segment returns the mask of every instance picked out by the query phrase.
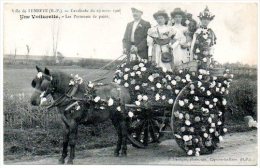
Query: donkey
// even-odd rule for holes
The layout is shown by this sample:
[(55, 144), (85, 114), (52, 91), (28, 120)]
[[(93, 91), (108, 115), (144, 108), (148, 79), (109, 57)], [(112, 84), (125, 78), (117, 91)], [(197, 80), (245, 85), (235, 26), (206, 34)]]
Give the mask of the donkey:
[[(117, 107), (113, 106), (106, 106), (106, 109), (98, 110), (96, 101), (93, 101), (92, 95), (94, 94), (87, 90), (89, 88), (86, 82), (76, 85), (69, 85), (69, 84), (73, 78), (69, 75), (59, 71), (50, 71), (48, 68), (42, 69), (40, 67), (36, 66), (38, 72), (36, 76), (32, 81), (31, 85), (35, 90), (31, 97), (31, 104), (35, 106), (40, 106), (44, 103), (41, 101), (50, 95), (54, 101), (50, 107), (56, 107), (58, 112), (60, 113), (63, 129), (63, 146), (61, 158), (59, 160), (59, 164), (64, 164), (68, 151), (68, 145), (70, 148), (70, 155), (67, 164), (73, 164), (73, 160), (75, 156), (75, 148), (78, 129), (78, 125), (82, 124), (86, 125), (99, 123), (110, 119), (116, 130), (118, 137), (117, 145), (113, 154), (118, 157), (121, 149), (121, 156), (127, 156), (127, 116), (125, 112), (125, 104), (130, 103), (130, 94), (125, 88), (119, 85), (112, 83), (106, 85), (98, 86), (94, 89), (94, 93), (102, 100), (106, 100), (109, 98), (118, 98), (114, 101), (119, 105)], [(76, 104), (77, 109), (73, 108)]]

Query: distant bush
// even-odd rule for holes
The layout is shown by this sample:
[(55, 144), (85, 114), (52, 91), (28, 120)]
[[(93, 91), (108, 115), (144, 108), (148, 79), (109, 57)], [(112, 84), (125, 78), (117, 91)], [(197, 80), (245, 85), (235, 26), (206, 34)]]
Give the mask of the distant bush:
[(81, 59), (78, 63), (79, 66), (83, 67), (92, 68), (96, 68), (101, 67), (106, 64), (107, 61), (103, 60), (93, 59)]
[(65, 66), (71, 66), (76, 64), (71, 60), (63, 60), (62, 65)]
[(233, 112), (231, 119), (238, 120), (243, 120), (244, 116), (249, 115), (253, 116), (256, 120), (257, 118), (257, 80), (250, 80), (250, 78), (241, 78), (238, 80), (234, 80), (231, 84), (229, 97), (229, 106)]
[(234, 76), (234, 79), (241, 80), (252, 80), (257, 81), (257, 73), (253, 73), (251, 74), (234, 74), (235, 78)]
[(56, 65), (56, 61), (55, 57), (43, 57), (42, 60), (41, 60), (44, 65)]

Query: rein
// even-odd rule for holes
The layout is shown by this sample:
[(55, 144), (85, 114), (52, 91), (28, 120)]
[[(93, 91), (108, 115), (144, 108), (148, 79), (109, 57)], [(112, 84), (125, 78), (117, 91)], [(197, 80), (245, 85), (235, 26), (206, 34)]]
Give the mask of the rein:
[[(115, 65), (110, 68), (109, 68), (108, 72), (106, 72), (101, 75), (98, 75), (100, 76), (92, 81), (93, 82), (101, 81), (107, 78), (105, 76), (111, 72), (114, 71), (114, 67), (115, 69), (118, 65), (119, 64), (115, 64)], [(107, 64), (100, 68), (96, 70), (96, 72), (102, 70), (103, 70), (110, 65), (118, 60), (123, 57), (123, 59), (118, 63), (120, 64), (126, 60), (127, 59), (125, 55), (124, 54), (120, 56), (114, 60), (113, 60)]]
[(54, 101), (51, 105), (46, 108), (48, 109), (52, 109), (50, 108), (56, 107), (60, 105), (67, 99), (69, 99), (73, 101), (85, 101), (90, 99), (84, 98), (80, 98), (74, 97), (74, 96), (78, 89), (78, 85), (73, 85), (73, 87), (70, 87), (66, 93), (62, 95), (58, 98), (55, 100)]
[(62, 95), (58, 98), (55, 100), (54, 101), (50, 106), (47, 106), (47, 109), (52, 109), (50, 108), (56, 107), (63, 103), (67, 97), (68, 98), (69, 98), (68, 93), (70, 92), (71, 88), (69, 88), (68, 92)]

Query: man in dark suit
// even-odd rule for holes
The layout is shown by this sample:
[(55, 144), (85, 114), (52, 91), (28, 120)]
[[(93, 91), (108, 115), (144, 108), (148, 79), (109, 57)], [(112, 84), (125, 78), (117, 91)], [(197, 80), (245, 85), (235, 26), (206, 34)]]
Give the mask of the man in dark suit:
[(143, 13), (141, 10), (135, 8), (131, 8), (134, 20), (133, 22), (128, 23), (126, 29), (123, 40), (123, 45), (124, 53), (128, 55), (128, 57), (132, 54), (137, 54), (140, 58), (144, 59), (148, 59), (148, 55), (147, 38), (147, 32), (150, 27), (151, 27), (150, 23), (142, 19), (141, 17)]

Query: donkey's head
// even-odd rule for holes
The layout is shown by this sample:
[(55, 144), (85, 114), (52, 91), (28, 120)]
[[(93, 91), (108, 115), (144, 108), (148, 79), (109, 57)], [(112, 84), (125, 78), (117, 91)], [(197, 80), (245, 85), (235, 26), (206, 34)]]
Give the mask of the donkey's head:
[(31, 85), (35, 90), (32, 95), (31, 98), (31, 104), (35, 106), (37, 106), (41, 105), (41, 102), (42, 98), (46, 96), (51, 93), (52, 86), (51, 88), (52, 82), (52, 77), (49, 69), (45, 68), (43, 71), (40, 67), (36, 66), (36, 68), (38, 72), (34, 79), (32, 80)]

